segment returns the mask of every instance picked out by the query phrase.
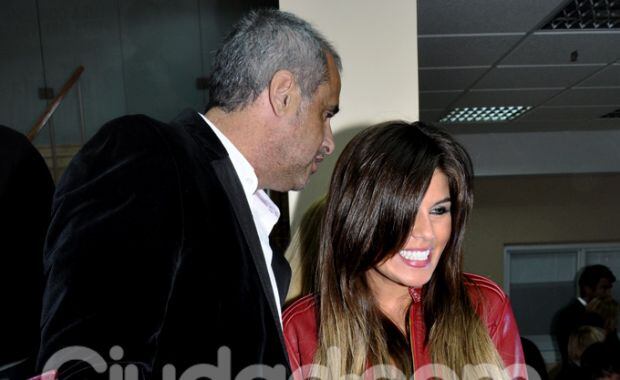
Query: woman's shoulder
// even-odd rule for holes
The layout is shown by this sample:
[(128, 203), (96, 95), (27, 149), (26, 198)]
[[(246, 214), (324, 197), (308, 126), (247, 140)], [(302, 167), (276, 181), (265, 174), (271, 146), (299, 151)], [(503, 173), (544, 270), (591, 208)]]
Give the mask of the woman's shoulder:
[(284, 330), (287, 330), (287, 327), (311, 324), (316, 325), (316, 310), (317, 304), (316, 295), (312, 294), (309, 294), (298, 299), (286, 307), (286, 308), (282, 316)]
[(506, 294), (498, 284), (486, 277), (480, 275), (469, 273), (464, 273), (466, 286), (469, 294), (473, 301), (479, 301), (487, 306), (492, 305), (496, 307), (502, 307), (507, 302), (508, 298)]
[(486, 324), (492, 337), (499, 325), (506, 322), (507, 315), (510, 320), (514, 319), (509, 299), (505, 292), (494, 282), (488, 278), (475, 274), (465, 273), (465, 283), (472, 305), (478, 314)]
[(316, 296), (311, 294), (303, 297), (294, 302), (286, 308), (283, 314), (283, 332), (291, 366), (293, 371), (306, 364), (312, 363), (313, 358), (317, 348), (318, 333), (317, 326), (317, 303)]
[(507, 298), (507, 295), (499, 285), (490, 279), (484, 276), (476, 274), (470, 273), (464, 273), (465, 279), (465, 284), (470, 292), (477, 288), (477, 291), (481, 291), (486, 295), (499, 299), (503, 301)]

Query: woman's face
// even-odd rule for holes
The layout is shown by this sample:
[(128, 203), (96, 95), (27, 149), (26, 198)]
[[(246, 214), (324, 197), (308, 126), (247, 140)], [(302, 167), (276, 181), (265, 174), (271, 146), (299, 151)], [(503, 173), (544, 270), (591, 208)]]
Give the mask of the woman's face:
[(416, 288), (421, 287), (429, 281), (447, 243), (451, 235), (451, 204), (448, 178), (441, 170), (435, 170), (427, 191), (424, 195), (416, 216), (415, 222), (407, 240), (401, 251), (381, 263), (366, 273), (369, 285), (376, 293), (401, 294), (411, 287)]

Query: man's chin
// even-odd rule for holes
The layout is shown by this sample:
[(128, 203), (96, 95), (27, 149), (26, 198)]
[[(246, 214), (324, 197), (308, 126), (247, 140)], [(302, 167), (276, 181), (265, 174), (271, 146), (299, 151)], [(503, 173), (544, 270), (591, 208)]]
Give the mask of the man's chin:
[(304, 189), (308, 183), (309, 181), (309, 176), (306, 176), (305, 179), (297, 179), (294, 183), (282, 184), (282, 186), (274, 186), (269, 189), (281, 192), (294, 191), (300, 191)]
[(299, 183), (295, 184), (293, 188), (291, 188), (291, 191), (300, 191), (304, 189), (307, 185), (309, 182), (309, 176), (308, 176), (303, 183)]
[(317, 165), (313, 163), (312, 165), (306, 166), (304, 172), (298, 171), (296, 176), (288, 176), (288, 184), (282, 181), (281, 185), (281, 189), (273, 187), (270, 189), (273, 190), (282, 192), (291, 191), (300, 191), (304, 189), (310, 181), (310, 177), (317, 170)]

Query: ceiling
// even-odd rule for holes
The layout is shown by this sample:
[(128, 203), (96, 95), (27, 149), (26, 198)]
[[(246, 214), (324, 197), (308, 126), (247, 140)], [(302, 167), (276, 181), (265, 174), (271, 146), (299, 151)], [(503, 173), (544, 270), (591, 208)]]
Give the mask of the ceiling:
[(571, 30), (541, 30), (558, 12), (574, 0), (418, 0), (418, 42), (420, 105), (420, 119), (429, 122), (437, 122), (455, 107), (532, 106), (530, 110), (518, 118), (507, 122), (450, 124), (445, 126), (454, 133), (486, 133), (584, 130), (620, 130), (620, 118), (601, 118), (601, 116), (620, 109), (620, 24), (613, 29)]

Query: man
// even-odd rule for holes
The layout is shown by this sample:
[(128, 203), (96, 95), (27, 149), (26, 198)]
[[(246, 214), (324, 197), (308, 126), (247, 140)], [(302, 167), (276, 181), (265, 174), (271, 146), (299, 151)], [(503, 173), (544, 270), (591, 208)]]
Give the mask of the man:
[(568, 340), (571, 333), (586, 322), (586, 306), (593, 298), (606, 295), (611, 295), (611, 290), (616, 278), (609, 268), (603, 265), (598, 264), (584, 267), (578, 281), (579, 289), (579, 296), (574, 299), (567, 305), (557, 312), (552, 323), (552, 334), (556, 339), (563, 363), (568, 363)]
[[(106, 124), (83, 148), (66, 171), (55, 196), (53, 218), (46, 245), (47, 284), (42, 315), (42, 340), (38, 363), (41, 371), (58, 368), (60, 377), (81, 379), (95, 375), (93, 366), (116, 371), (120, 368), (141, 378), (190, 378), (211, 377), (214, 366), (220, 368), (232, 380), (239, 373), (274, 377), (265, 368), (277, 368), (282, 377), (289, 369), (281, 331), (281, 306), (287, 290), (291, 270), (281, 254), (270, 249), (268, 236), (280, 213), (262, 189), (287, 190), (303, 188), (324, 157), (335, 149), (329, 120), (338, 112), (340, 85), (340, 59), (331, 45), (305, 22), (289, 14), (271, 10), (254, 11), (241, 20), (216, 55), (211, 81), (210, 105), (205, 115), (188, 110), (168, 125), (143, 116), (127, 116)], [(90, 349), (76, 348), (56, 353), (66, 347), (79, 345)]]
[(39, 317), (41, 309), (43, 245), (49, 222), (54, 184), (48, 168), (42, 156), (24, 135), (8, 127), (0, 126), (0, 242), (3, 246), (0, 250), (0, 299), (2, 303), (0, 314), (0, 379), (24, 379), (33, 374), (39, 342)]

